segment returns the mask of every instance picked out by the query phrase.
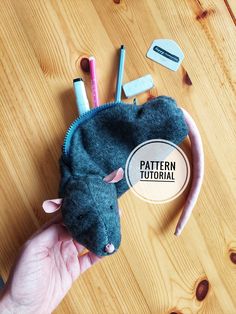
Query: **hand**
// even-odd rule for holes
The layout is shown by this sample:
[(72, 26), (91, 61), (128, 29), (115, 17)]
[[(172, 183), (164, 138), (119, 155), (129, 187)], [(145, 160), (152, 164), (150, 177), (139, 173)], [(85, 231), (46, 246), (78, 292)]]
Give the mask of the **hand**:
[(61, 301), (79, 275), (89, 268), (95, 263), (101, 259), (91, 252), (80, 255), (85, 248), (73, 240), (64, 227), (58, 223), (53, 223), (41, 230), (25, 243), (14, 266), (11, 271), (9, 278), (2, 295), (0, 305), (0, 313), (15, 313), (20, 314), (37, 313), (51, 313)]

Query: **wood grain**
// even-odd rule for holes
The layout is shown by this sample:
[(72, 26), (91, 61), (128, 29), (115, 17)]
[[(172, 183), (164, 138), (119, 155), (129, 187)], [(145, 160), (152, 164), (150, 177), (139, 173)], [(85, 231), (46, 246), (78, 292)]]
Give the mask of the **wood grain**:
[[(0, 168), (1, 185), (0, 230), (0, 272), (5, 280), (19, 248), (30, 235), (48, 219), (40, 208), (43, 200), (57, 196), (59, 177), (58, 161), (65, 131), (77, 115), (72, 86), (73, 77), (82, 75), (86, 81), (90, 102), (91, 96), (88, 74), (81, 72), (80, 61), (85, 56), (95, 54), (99, 79), (99, 93), (102, 104), (113, 99), (118, 58), (117, 49), (122, 42), (127, 48), (124, 82), (149, 73), (153, 76), (156, 86), (151, 95), (170, 95), (192, 114), (198, 125), (203, 139), (205, 154), (205, 178), (202, 191), (192, 217), (182, 236), (177, 239), (173, 234), (174, 229), (184, 196), (167, 205), (152, 205), (139, 200), (129, 191), (119, 201), (122, 210), (122, 244), (118, 253), (105, 259), (80, 277), (55, 313), (198, 313), (231, 314), (236, 313), (236, 210), (236, 150), (236, 67), (235, 4), (233, 0), (173, 0), (121, 1), (77, 0), (59, 1), (8, 0), (0, 2), (0, 119), (1, 141)], [(176, 40), (185, 53), (185, 58), (179, 72), (172, 72), (144, 57), (152, 41), (157, 38), (171, 38)], [(151, 94), (147, 93), (138, 98), (143, 103)], [(184, 148), (189, 152), (187, 143)]]

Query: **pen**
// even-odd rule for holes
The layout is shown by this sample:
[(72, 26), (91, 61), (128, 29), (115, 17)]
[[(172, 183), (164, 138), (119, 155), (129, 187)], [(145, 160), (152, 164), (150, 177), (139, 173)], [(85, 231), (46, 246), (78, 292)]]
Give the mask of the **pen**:
[(121, 45), (120, 52), (119, 65), (117, 77), (116, 90), (115, 101), (120, 103), (121, 99), (122, 83), (124, 70), (125, 54), (125, 49), (124, 45)]
[(92, 55), (90, 58), (89, 56), (89, 63), (91, 79), (92, 94), (94, 107), (98, 107), (99, 105), (98, 87), (97, 85), (96, 68), (96, 64), (95, 59)]
[(80, 115), (90, 110), (89, 104), (86, 93), (84, 82), (82, 78), (77, 78), (73, 80), (74, 90), (75, 92), (77, 109), (78, 109)]

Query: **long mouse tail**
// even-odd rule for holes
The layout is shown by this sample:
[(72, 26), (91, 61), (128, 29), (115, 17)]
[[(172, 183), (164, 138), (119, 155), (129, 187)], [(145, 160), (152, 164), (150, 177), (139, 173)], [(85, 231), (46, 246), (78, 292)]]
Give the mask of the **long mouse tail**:
[(175, 234), (176, 236), (180, 235), (188, 221), (192, 213), (192, 211), (195, 205), (199, 195), (203, 180), (204, 172), (204, 155), (202, 142), (200, 134), (198, 129), (193, 119), (190, 115), (185, 109), (181, 108), (183, 112), (185, 119), (189, 129), (189, 136), (191, 143), (192, 154), (193, 162), (193, 171), (192, 184), (183, 209), (175, 230)]

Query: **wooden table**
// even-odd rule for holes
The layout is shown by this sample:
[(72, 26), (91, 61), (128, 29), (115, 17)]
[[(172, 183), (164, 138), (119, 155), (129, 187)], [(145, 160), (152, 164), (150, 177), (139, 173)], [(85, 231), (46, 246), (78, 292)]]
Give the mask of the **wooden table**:
[[(99, 92), (102, 103), (113, 100), (118, 59), (117, 50), (122, 43), (127, 47), (124, 81), (128, 81), (148, 73), (152, 74), (157, 87), (151, 91), (152, 95), (170, 95), (192, 114), (201, 132), (205, 153), (205, 178), (202, 191), (193, 215), (182, 235), (177, 239), (173, 233), (182, 202), (182, 198), (165, 205), (152, 205), (139, 199), (130, 190), (119, 201), (122, 210), (122, 244), (118, 253), (106, 259), (84, 274), (74, 285), (55, 313), (198, 313), (231, 314), (236, 313), (236, 130), (236, 70), (235, 1), (231, 0), (157, 0), (137, 1), (121, 0), (39, 1), (7, 0), (0, 3), (0, 125), (1, 135), (0, 174), (1, 178), (0, 235), (1, 243), (0, 250), (1, 274), (5, 281), (10, 267), (15, 257), (18, 249), (31, 234), (49, 218), (43, 212), (41, 206), (43, 200), (57, 196), (59, 177), (58, 161), (65, 131), (77, 114), (71, 79), (83, 75), (91, 102), (89, 78), (79, 67), (82, 56), (95, 55), (99, 80)], [(170, 38), (176, 40), (185, 53), (185, 58), (180, 69), (175, 73), (146, 58), (146, 53), (152, 41), (158, 38)], [(196, 291), (200, 282), (200, 290), (209, 285), (209, 291), (202, 301), (197, 300)], [(138, 98), (142, 103), (148, 98), (148, 93)]]

